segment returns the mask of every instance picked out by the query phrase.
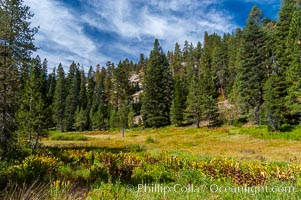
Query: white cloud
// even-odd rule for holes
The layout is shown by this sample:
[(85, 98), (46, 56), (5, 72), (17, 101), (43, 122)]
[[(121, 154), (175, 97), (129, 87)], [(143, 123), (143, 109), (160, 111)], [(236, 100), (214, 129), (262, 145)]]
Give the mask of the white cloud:
[[(224, 13), (209, 7), (218, 3), (218, 0), (188, 0), (184, 1), (178, 0), (152, 0), (143, 2), (138, 0), (78, 0), (82, 9), (81, 14), (75, 15), (74, 8), (57, 0), (25, 0), (25, 4), (29, 5), (35, 16), (33, 20), (35, 26), (39, 25), (41, 27), (36, 37), (37, 45), (42, 48), (37, 52), (42, 58), (46, 56), (49, 61), (50, 65), (56, 65), (60, 62), (68, 66), (73, 60), (87, 66), (99, 63), (103, 65), (107, 60), (117, 61), (127, 56), (139, 58), (139, 53), (145, 53), (147, 57), (152, 45), (148, 43), (155, 38), (159, 38), (165, 51), (173, 49), (176, 42), (182, 43), (186, 40), (195, 44), (202, 40), (204, 31), (222, 33), (232, 31), (237, 27), (231, 21), (232, 19)], [(87, 24), (91, 27), (96, 29), (100, 33), (115, 34), (114, 38), (110, 39), (98, 35), (88, 36), (84, 29)]]
[[(102, 55), (98, 53), (95, 43), (83, 33), (83, 28), (79, 22), (78, 18), (71, 13), (68, 9), (57, 2), (53, 0), (43, 0), (43, 3), (39, 0), (25, 0), (25, 4), (30, 6), (31, 10), (35, 15), (33, 19), (33, 26), (41, 26), (35, 38), (37, 45), (41, 49), (37, 52), (42, 58), (46, 56), (49, 61), (49, 65), (57, 65), (60, 61), (66, 66), (70, 65), (72, 61), (79, 62), (85, 65), (96, 65), (100, 61), (104, 61), (106, 58)], [(99, 61), (95, 60), (99, 58)]]
[[(190, 0), (185, 1), (175, 0), (151, 0), (143, 5), (139, 1), (131, 0), (124, 0), (108, 1), (102, 0), (98, 1), (94, 0), (88, 0), (87, 2), (95, 11), (91, 13), (87, 13), (83, 18), (86, 22), (100, 30), (113, 31), (122, 38), (128, 38), (140, 41), (145, 37), (155, 37), (163, 40), (167, 48), (166, 50), (171, 50), (176, 42), (182, 42), (186, 40), (190, 41), (194, 43), (201, 40), (203, 35), (204, 31), (222, 33), (234, 30), (237, 26), (231, 23), (231, 18), (224, 13), (212, 9), (208, 9), (209, 6), (217, 2), (217, 0), (206, 0), (202, 1)], [(183, 16), (178, 16), (172, 12), (178, 12)]]

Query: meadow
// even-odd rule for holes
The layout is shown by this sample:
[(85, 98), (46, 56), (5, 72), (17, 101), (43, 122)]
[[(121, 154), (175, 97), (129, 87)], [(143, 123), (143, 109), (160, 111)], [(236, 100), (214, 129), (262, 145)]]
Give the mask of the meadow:
[(301, 128), (297, 127), (281, 132), (269, 132), (265, 126), (237, 127), (224, 126), (217, 128), (206, 128), (178, 127), (169, 126), (157, 129), (148, 129), (138, 128), (126, 131), (123, 138), (119, 130), (105, 131), (75, 132), (60, 133), (52, 130), (41, 142), (42, 146), (33, 152), (24, 153), (9, 163), (1, 163), (0, 174), (2, 178), (0, 182), (1, 191), (1, 199), (134, 199), (298, 199), (301, 194), (301, 140)]

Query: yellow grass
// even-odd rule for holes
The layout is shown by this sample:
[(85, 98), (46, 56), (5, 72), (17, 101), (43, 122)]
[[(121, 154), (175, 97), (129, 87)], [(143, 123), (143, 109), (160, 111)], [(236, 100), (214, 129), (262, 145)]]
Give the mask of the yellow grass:
[[(172, 153), (200, 157), (208, 156), (211, 157), (230, 157), (239, 159), (277, 161), (301, 161), (301, 142), (281, 139), (259, 139), (252, 136), (233, 131), (228, 127), (223, 127), (215, 129), (201, 128), (202, 129), (190, 128), (186, 128), (166, 127), (168, 128), (157, 129), (135, 130), (129, 130), (125, 132), (125, 137), (123, 138), (119, 131), (109, 132), (103, 132), (99, 131), (78, 133), (89, 138), (89, 141), (58, 141), (47, 139), (42, 140), (42, 142), (45, 146), (68, 147), (91, 147), (117, 149), (125, 149), (132, 145), (140, 146), (143, 150), (145, 152), (152, 154), (158, 154), (164, 151), (168, 151)], [(145, 141), (150, 137), (156, 142), (150, 143)]]

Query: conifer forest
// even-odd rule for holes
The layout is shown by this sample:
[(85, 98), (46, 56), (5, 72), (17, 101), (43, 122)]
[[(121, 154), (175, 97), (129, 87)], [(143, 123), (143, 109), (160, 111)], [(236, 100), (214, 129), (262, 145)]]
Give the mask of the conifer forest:
[[(203, 146), (205, 142), (197, 142), (199, 137), (224, 137), (231, 141), (230, 135), (254, 137), (263, 142), (275, 140), (300, 142), (301, 135), (301, 0), (282, 0), (277, 20), (266, 18), (261, 9), (254, 4), (248, 15), (245, 26), (221, 35), (204, 31), (203, 40), (194, 44), (187, 40), (175, 42), (173, 50), (163, 49), (158, 38), (154, 40), (152, 50), (146, 55), (137, 55), (138, 62), (127, 59), (121, 60), (117, 63), (109, 61), (103, 66), (84, 66), (76, 60), (68, 65), (49, 66), (47, 59), (39, 56), (34, 40), (40, 28), (31, 26), (31, 20), (34, 15), (29, 7), (21, 0), (2, 0), (0, 6), (0, 182), (0, 198), (7, 199), (162, 199), (204, 199), (212, 194), (212, 185), (229, 183), (233, 187), (240, 185), (276, 185), (282, 183), (293, 184), (300, 189), (301, 177), (301, 158), (297, 156), (295, 161), (267, 157), (251, 164), (247, 162), (237, 159), (235, 155), (225, 156), (217, 151), (209, 158), (204, 154), (199, 158), (197, 153), (173, 155), (171, 150), (163, 151), (166, 147), (175, 145), (166, 141), (164, 134), (168, 137), (185, 132), (182, 145), (188, 140), (196, 147)], [(139, 193), (139, 183), (181, 184), (202, 185), (209, 193), (202, 191), (202, 196), (179, 196), (171, 192), (169, 197), (155, 193)], [(105, 148), (83, 144), (97, 138), (99, 134), (112, 135), (99, 141), (112, 145)], [(70, 135), (70, 142), (74, 136), (81, 142), (79, 146), (75, 143), (67, 147), (51, 138), (55, 137), (61, 142)], [(227, 193), (216, 198), (221, 199), (242, 199), (250, 197), (242, 196), (234, 197)], [(123, 185), (131, 183), (138, 192), (129, 194)], [(156, 145), (162, 145), (160, 153), (147, 152)], [(144, 133), (146, 140), (130, 143)], [(273, 196), (259, 196), (260, 199), (273, 199), (275, 194), (263, 194)], [(121, 141), (124, 146), (112, 143), (116, 136)], [(33, 196), (25, 191), (38, 188), (33, 192), (42, 196)], [(300, 153), (301, 146), (296, 143), (295, 150)], [(22, 190), (24, 181), (29, 188)], [(82, 174), (72, 175), (72, 170)], [(294, 200), (301, 193), (295, 193)], [(289, 195), (282, 199), (291, 199)], [(219, 132), (228, 136), (220, 136)], [(278, 161), (287, 164), (277, 164)]]

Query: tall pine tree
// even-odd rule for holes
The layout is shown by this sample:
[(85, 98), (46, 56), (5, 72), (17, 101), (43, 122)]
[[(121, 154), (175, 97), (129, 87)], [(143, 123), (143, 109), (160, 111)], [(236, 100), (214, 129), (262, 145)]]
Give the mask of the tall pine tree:
[(22, 93), (22, 100), (20, 108), (18, 112), (18, 119), (20, 132), (22, 132), (27, 135), (28, 133), (28, 140), (32, 149), (37, 147), (40, 136), (45, 133), (47, 128), (46, 119), (47, 114), (45, 109), (46, 101), (43, 97), (45, 93), (43, 86), (44, 79), (43, 75), (44, 71), (41, 68), (40, 58), (36, 58), (30, 68), (29, 77), (25, 83), (25, 87)]
[(241, 60), (240, 65), (238, 71), (238, 76), (237, 78), (240, 106), (243, 114), (249, 115), (250, 119), (258, 125), (260, 121), (260, 117), (261, 107), (263, 103), (263, 87), (266, 77), (266, 68), (265, 63), (266, 59), (265, 42), (265, 36), (263, 31), (261, 22), (263, 18), (262, 11), (258, 7), (254, 6), (251, 11), (247, 20), (247, 24), (243, 31), (242, 39), (242, 43), (240, 56)]
[(142, 103), (142, 107), (143, 121), (146, 127), (157, 127), (164, 126), (170, 124), (170, 120), (169, 116), (172, 97), (173, 89), (173, 84), (172, 77), (168, 62), (166, 57), (163, 52), (158, 40), (157, 38), (154, 43), (154, 47), (150, 54), (150, 56), (145, 73), (143, 87), (144, 94)]
[(66, 94), (66, 86), (65, 73), (63, 68), (61, 64), (60, 63), (57, 69), (57, 76), (56, 74), (57, 79), (54, 93), (53, 106), (53, 116), (54, 122), (55, 122), (58, 129), (62, 132), (66, 130), (64, 126), (65, 114)]
[(289, 67), (287, 70), (287, 80), (289, 84), (287, 100), (287, 105), (289, 109), (291, 117), (293, 121), (292, 123), (296, 123), (301, 124), (301, 10), (300, 6), (300, 10), (294, 12), (293, 15), (288, 37), (287, 42), (288, 49), (289, 55)]
[(18, 96), (19, 88), (19, 77), (18, 73), (21, 68), (27, 68), (30, 62), (31, 53), (37, 49), (33, 43), (34, 36), (37, 31), (37, 28), (32, 28), (29, 21), (33, 16), (30, 12), (28, 6), (24, 5), (22, 0), (6, 0), (0, 2), (0, 160), (8, 156), (14, 149), (16, 136), (15, 131), (17, 127), (16, 120), (16, 112), (19, 100)]

